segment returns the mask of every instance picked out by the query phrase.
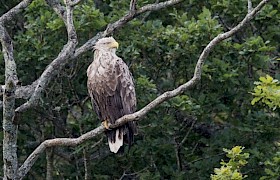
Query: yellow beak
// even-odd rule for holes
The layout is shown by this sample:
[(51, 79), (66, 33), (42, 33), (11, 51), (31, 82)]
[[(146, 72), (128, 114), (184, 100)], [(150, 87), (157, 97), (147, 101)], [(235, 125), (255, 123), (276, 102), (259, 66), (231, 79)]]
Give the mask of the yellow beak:
[(108, 45), (112, 48), (118, 48), (119, 47), (119, 43), (115, 41), (109, 44), (111, 45)]

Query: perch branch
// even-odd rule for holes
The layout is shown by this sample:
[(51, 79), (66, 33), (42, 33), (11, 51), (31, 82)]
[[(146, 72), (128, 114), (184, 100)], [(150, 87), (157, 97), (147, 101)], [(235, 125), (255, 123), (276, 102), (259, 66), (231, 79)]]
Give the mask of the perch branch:
[[(159, 105), (163, 102), (167, 100), (180, 94), (186, 90), (191, 88), (201, 79), (202, 66), (205, 60), (208, 56), (211, 50), (220, 42), (232, 36), (237, 32), (241, 30), (246, 24), (256, 16), (257, 12), (261, 10), (261, 8), (270, 0), (264, 0), (259, 3), (259, 5), (255, 8), (248, 14), (246, 16), (238, 25), (229, 31), (218, 35), (205, 47), (198, 60), (195, 70), (193, 78), (184, 84), (171, 91), (167, 91), (158, 97), (140, 110), (132, 114), (126, 115), (118, 119), (114, 125), (110, 124), (109, 127), (111, 128), (115, 128), (128, 122), (134, 120), (138, 120), (144, 116), (152, 109)], [(55, 138), (57, 139), (46, 140), (37, 147), (25, 161), (18, 171), (18, 175), (22, 178), (30, 169), (33, 165), (37, 159), (48, 147), (61, 146), (76, 146), (82, 143), (87, 140), (91, 139), (102, 133), (105, 129), (102, 125), (93, 130), (86, 133), (77, 138)]]

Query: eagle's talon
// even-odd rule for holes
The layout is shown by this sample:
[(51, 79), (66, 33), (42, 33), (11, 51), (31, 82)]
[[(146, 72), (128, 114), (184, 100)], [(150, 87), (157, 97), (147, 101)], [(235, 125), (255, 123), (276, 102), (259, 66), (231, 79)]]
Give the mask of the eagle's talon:
[(104, 120), (102, 123), (103, 127), (105, 127), (106, 130), (111, 130), (108, 123), (108, 120)]

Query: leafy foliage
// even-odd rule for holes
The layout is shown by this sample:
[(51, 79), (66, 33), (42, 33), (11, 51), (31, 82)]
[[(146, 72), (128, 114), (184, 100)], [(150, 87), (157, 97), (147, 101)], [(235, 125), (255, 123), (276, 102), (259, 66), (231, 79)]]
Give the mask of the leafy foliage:
[(254, 105), (256, 102), (260, 102), (259, 101), (271, 108), (275, 109), (280, 107), (280, 84), (278, 80), (277, 79), (273, 79), (271, 76), (267, 75), (265, 76), (267, 77), (260, 77), (259, 79), (260, 81), (253, 83), (257, 85), (256, 86), (254, 89), (254, 91), (252, 94), (254, 97), (250, 104)]
[(280, 168), (280, 151), (279, 151), (277, 152), (276, 153), (274, 157), (270, 160), (265, 161), (265, 167), (266, 165), (265, 171), (266, 175), (261, 177), (260, 180), (274, 180), (279, 179), (280, 170), (279, 166)]
[(231, 149), (232, 150), (224, 149), (222, 150), (228, 154), (225, 155), (229, 158), (229, 162), (224, 162), (223, 160), (220, 164), (222, 165), (221, 168), (216, 168), (214, 169), (215, 175), (212, 174), (211, 177), (212, 180), (241, 180), (247, 177), (246, 175), (242, 175), (240, 171), (240, 169), (241, 167), (246, 165), (247, 164), (247, 160), (249, 157), (249, 153), (242, 153), (244, 147), (238, 146), (236, 146)]

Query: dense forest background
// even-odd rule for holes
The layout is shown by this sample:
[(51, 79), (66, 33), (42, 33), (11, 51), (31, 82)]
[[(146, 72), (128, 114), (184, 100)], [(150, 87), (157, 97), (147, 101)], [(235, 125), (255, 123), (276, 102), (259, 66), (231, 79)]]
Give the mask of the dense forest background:
[[(250, 154), (248, 162), (241, 170), (242, 174), (248, 175), (247, 179), (278, 179), (280, 175), (280, 141), (279, 92), (272, 106), (267, 103), (252, 103), (254, 90), (260, 77), (272, 77), (276, 83), (280, 78), (279, 44), (280, 40), (280, 0), (273, 0), (267, 4), (253, 20), (242, 30), (227, 40), (222, 42), (213, 49), (203, 67), (202, 78), (195, 87), (153, 109), (138, 122), (139, 132), (131, 149), (123, 155), (116, 155), (109, 152), (107, 140), (103, 134), (76, 147), (57, 147), (49, 148), (46, 153), (41, 155), (25, 178), (28, 179), (88, 179), (209, 179), (215, 168), (220, 167), (220, 159), (228, 160), (222, 148), (230, 149), (235, 146), (245, 146), (243, 151)], [(215, 36), (236, 26), (248, 13), (248, 0), (187, 0), (175, 5), (160, 10), (145, 13), (138, 16), (113, 33), (114, 38), (121, 44), (116, 54), (123, 58), (130, 68), (135, 80), (138, 105), (139, 110), (165, 91), (173, 89), (192, 78), (196, 63), (202, 51)], [(21, 164), (40, 143), (47, 139), (63, 137), (75, 138), (101, 125), (92, 109), (86, 86), (86, 70), (93, 59), (93, 51), (88, 51), (66, 65), (45, 89), (38, 105), (21, 114), (18, 129), (17, 147), (19, 164)], [(55, 59), (67, 41), (67, 34), (64, 23), (44, 0), (34, 0), (27, 8), (8, 23), (7, 29), (13, 41), (14, 49), (14, 58), (17, 64), (17, 74), (21, 85), (29, 85), (38, 79), (50, 62)], [(74, 23), (77, 33), (79, 46), (128, 12), (130, 3), (125, 0), (84, 0), (74, 7)], [(8, 1), (0, 0), (0, 16), (20, 2), (16, 0)], [(137, 7), (161, 1), (147, 0), (138, 0)], [(0, 73), (5, 71), (4, 56), (0, 51)], [(16, 108), (25, 102), (25, 98), (20, 98), (16, 100)], [(5, 84), (5, 75), (1, 73), (0, 84)], [(261, 1), (253, 0), (251, 5), (255, 6)], [(0, 130), (0, 139), (3, 140), (3, 134)], [(0, 176), (5, 176), (1, 170)]]

